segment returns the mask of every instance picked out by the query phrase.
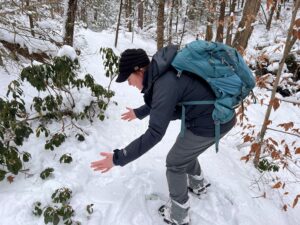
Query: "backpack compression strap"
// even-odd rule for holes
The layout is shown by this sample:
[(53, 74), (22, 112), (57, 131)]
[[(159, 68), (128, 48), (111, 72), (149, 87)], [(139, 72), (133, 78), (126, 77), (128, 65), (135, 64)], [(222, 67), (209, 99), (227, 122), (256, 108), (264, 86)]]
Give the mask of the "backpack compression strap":
[[(185, 123), (185, 115), (186, 109), (185, 111), (185, 106), (194, 105), (202, 105), (213, 104), (216, 102), (212, 100), (211, 101), (207, 100), (209, 101), (191, 101), (179, 103), (180, 106), (182, 106), (181, 124), (181, 128), (180, 135), (182, 137), (184, 136), (185, 128), (186, 128)], [(215, 144), (216, 152), (218, 152), (219, 143), (220, 137), (220, 121), (215, 120)]]

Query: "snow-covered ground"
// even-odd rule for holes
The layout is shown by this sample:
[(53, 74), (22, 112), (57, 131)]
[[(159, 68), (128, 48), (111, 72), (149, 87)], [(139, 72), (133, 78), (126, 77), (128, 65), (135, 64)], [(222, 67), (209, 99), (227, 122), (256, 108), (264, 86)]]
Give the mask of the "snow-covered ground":
[[(43, 219), (32, 215), (33, 202), (40, 201), (44, 206), (51, 203), (51, 195), (57, 188), (68, 187), (74, 192), (71, 203), (76, 212), (75, 220), (80, 221), (82, 225), (164, 225), (156, 210), (168, 197), (168, 193), (165, 175), (165, 157), (175, 140), (180, 128), (180, 121), (171, 123), (162, 141), (145, 155), (125, 167), (114, 167), (110, 172), (103, 174), (94, 172), (90, 167), (90, 163), (101, 158), (100, 152), (124, 147), (147, 129), (148, 120), (127, 122), (121, 120), (121, 114), (129, 107), (135, 108), (143, 104), (142, 96), (136, 89), (129, 87), (126, 83), (118, 84), (113, 82), (112, 87), (116, 94), (113, 99), (119, 105), (111, 104), (106, 113), (107, 118), (104, 122), (96, 121), (92, 124), (86, 121), (80, 122), (80, 126), (89, 134), (84, 142), (79, 142), (72, 134), (63, 145), (53, 151), (44, 150), (45, 139), (41, 136), (38, 140), (33, 134), (20, 149), (31, 153), (32, 159), (26, 166), (32, 176), (18, 175), (12, 183), (6, 181), (0, 182), (0, 225), (39, 225), (44, 224)], [(259, 172), (249, 163), (240, 160), (250, 149), (244, 148), (238, 150), (237, 146), (242, 145), (241, 129), (237, 127), (221, 140), (219, 154), (215, 153), (214, 146), (209, 149), (199, 157), (205, 175), (212, 185), (207, 194), (200, 199), (191, 196), (191, 213), (192, 225), (254, 225), (258, 224), (287, 225), (295, 225), (300, 224), (299, 205), (285, 213), (282, 209), (283, 203), (288, 199), (280, 199), (274, 190), (262, 186), (260, 191), (254, 181), (260, 177)], [(97, 81), (103, 85), (108, 85), (109, 81), (105, 76), (99, 51), (100, 47), (112, 47), (114, 43), (114, 34), (106, 32), (98, 33), (87, 30), (78, 30), (75, 45), (81, 49), (80, 61), (83, 72), (92, 74)], [(136, 34), (133, 44), (129, 33), (121, 33), (118, 46), (115, 52), (119, 53), (128, 48), (144, 48), (150, 56), (155, 53), (156, 45), (153, 40), (144, 40)], [(300, 127), (300, 108), (284, 102), (282, 107), (270, 116), (275, 125), (287, 121), (294, 121), (296, 127)], [(253, 123), (260, 127), (264, 118), (266, 107), (258, 104), (248, 108), (248, 116)], [(1, 68), (0, 73), (0, 96), (4, 96), (9, 80), (16, 79), (16, 75), (9, 75)], [(55, 168), (53, 176), (44, 181), (38, 174), (48, 167)], [(70, 164), (59, 164), (59, 157), (65, 153), (71, 153), (74, 161)], [(293, 185), (287, 191), (295, 195), (300, 193), (300, 185)], [(285, 134), (272, 133), (272, 135), (279, 135), (288, 142), (296, 139)], [(89, 216), (85, 208), (89, 204), (93, 204), (94, 213)], [(259, 197), (266, 191), (266, 198)], [(265, 91), (256, 89), (257, 94)], [(296, 145), (300, 145), (298, 138)], [(291, 203), (293, 198), (287, 202)]]

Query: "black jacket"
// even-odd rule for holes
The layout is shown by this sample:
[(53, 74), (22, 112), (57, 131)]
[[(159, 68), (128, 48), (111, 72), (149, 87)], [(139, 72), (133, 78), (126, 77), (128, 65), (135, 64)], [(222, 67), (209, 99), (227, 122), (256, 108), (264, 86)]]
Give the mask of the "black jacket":
[[(176, 71), (170, 65), (177, 52), (177, 46), (169, 46), (160, 50), (154, 55), (150, 64), (144, 75), (143, 87), (144, 99), (146, 104), (134, 110), (137, 118), (142, 119), (150, 114), (149, 126), (146, 132), (122, 150), (115, 150), (113, 160), (114, 164), (123, 166), (139, 157), (149, 150), (161, 140), (165, 133), (170, 121), (181, 118), (181, 108), (177, 103), (188, 101), (214, 100), (215, 96), (208, 84), (203, 80), (197, 76), (190, 74), (184, 73), (178, 76)], [(186, 128), (191, 130), (196, 135), (208, 137), (214, 137), (214, 132), (215, 126), (212, 117), (213, 105), (199, 105), (195, 106), (186, 106)], [(235, 116), (230, 122), (221, 125), (221, 134), (230, 130), (235, 125)]]

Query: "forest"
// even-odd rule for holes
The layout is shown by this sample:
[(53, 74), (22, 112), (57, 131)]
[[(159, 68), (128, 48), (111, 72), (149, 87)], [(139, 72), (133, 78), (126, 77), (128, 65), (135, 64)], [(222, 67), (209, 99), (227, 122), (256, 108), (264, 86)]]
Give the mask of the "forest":
[(159, 50), (170, 45), (177, 45), (180, 50), (192, 41), (201, 40), (213, 43), (222, 43), (238, 51), (253, 74), (256, 84), (253, 90), (235, 110), (237, 117), (237, 125), (220, 141), (218, 154), (212, 146), (198, 159), (212, 185), (204, 199), (191, 199), (191, 224), (240, 225), (256, 224), (289, 225), (299, 224), (300, 172), (300, 0), (80, 0), (0, 0), (0, 225), (66, 224), (141, 225), (163, 224), (157, 213), (158, 206), (168, 198), (167, 184), (165, 177), (165, 158), (180, 131), (180, 121), (171, 122), (164, 137), (150, 152), (126, 167), (115, 166), (110, 173), (97, 173), (91, 170), (90, 163), (100, 157), (99, 153), (124, 147), (147, 130), (149, 119), (129, 122), (121, 120), (121, 115), (127, 107), (136, 108), (144, 104), (142, 96), (137, 90), (133, 90), (125, 83), (117, 84), (115, 80), (119, 72), (119, 61), (121, 53), (128, 48), (143, 48), (150, 59)]

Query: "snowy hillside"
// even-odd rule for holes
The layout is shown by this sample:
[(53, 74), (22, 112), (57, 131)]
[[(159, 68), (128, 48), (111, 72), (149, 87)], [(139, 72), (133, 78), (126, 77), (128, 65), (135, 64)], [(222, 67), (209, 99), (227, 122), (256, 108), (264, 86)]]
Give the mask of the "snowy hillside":
[[(90, 167), (90, 163), (101, 158), (99, 153), (103, 151), (112, 151), (117, 148), (122, 148), (139, 136), (147, 129), (148, 120), (127, 122), (121, 120), (121, 114), (129, 107), (135, 108), (143, 104), (143, 99), (138, 90), (130, 87), (125, 83), (119, 84), (113, 83), (112, 88), (115, 92), (113, 99), (119, 105), (111, 104), (106, 112), (107, 119), (90, 124), (88, 121), (80, 122), (80, 126), (88, 133), (84, 142), (77, 141), (72, 133), (65, 143), (54, 151), (44, 151), (45, 138), (41, 137), (37, 139), (33, 134), (20, 149), (31, 153), (32, 159), (27, 165), (30, 169), (27, 173), (17, 176), (11, 184), (7, 181), (0, 182), (0, 225), (40, 225), (44, 224), (43, 218), (36, 217), (32, 213), (34, 203), (38, 201), (44, 206), (51, 203), (51, 195), (58, 188), (67, 187), (73, 190), (71, 204), (76, 213), (74, 220), (84, 225), (164, 225), (156, 210), (168, 197), (167, 185), (165, 175), (165, 157), (173, 144), (180, 130), (180, 121), (171, 123), (162, 141), (145, 155), (125, 167), (114, 167), (110, 172), (103, 174), (94, 172)], [(280, 199), (278, 192), (266, 186), (260, 186), (256, 182), (260, 177), (260, 173), (254, 169), (250, 162), (247, 164), (239, 159), (249, 152), (249, 146), (242, 145), (241, 127), (237, 127), (221, 140), (219, 153), (212, 147), (199, 157), (205, 176), (212, 184), (207, 194), (200, 199), (191, 196), (191, 213), (192, 225), (255, 225), (259, 224), (284, 225), (295, 225), (300, 224), (299, 206), (289, 208), (287, 212), (281, 209), (284, 203), (292, 204), (293, 198)], [(105, 76), (99, 51), (100, 47), (113, 47), (114, 39), (114, 34), (108, 32), (96, 33), (89, 30), (80, 30), (75, 36), (75, 46), (82, 50), (79, 58), (82, 71), (93, 75), (98, 83), (107, 86), (109, 81)], [(136, 34), (134, 44), (132, 44), (130, 33), (122, 33), (119, 42), (119, 47), (114, 51), (118, 54), (127, 48), (144, 48), (150, 56), (156, 52), (156, 43), (151, 40), (146, 40)], [(270, 116), (275, 124), (288, 121), (293, 121), (296, 127), (300, 127), (300, 108), (288, 103), (282, 103), (281, 108)], [(248, 109), (247, 114), (251, 121), (260, 128), (263, 121), (266, 107), (259, 104), (253, 104)], [(19, 72), (17, 67), (8, 72), (0, 68), (0, 96), (5, 96), (8, 83), (17, 77)], [(42, 171), (49, 167), (55, 168), (54, 175), (44, 181), (39, 176)], [(71, 153), (74, 161), (70, 164), (59, 164), (59, 157), (65, 153)], [(288, 142), (295, 142), (295, 137), (280, 133), (270, 132), (271, 136), (278, 136)], [(300, 193), (299, 183), (288, 185), (290, 196), (294, 196)], [(36, 94), (28, 87), (25, 97), (28, 101)], [(262, 96), (271, 93), (256, 87), (255, 93)], [(88, 204), (93, 204), (93, 212), (90, 216), (85, 209)], [(78, 94), (76, 101), (84, 101)], [(299, 137), (295, 144), (300, 145)], [(266, 191), (266, 198), (261, 197)], [(257, 44), (252, 40), (251, 45)]]

